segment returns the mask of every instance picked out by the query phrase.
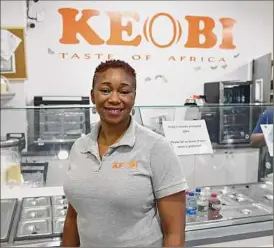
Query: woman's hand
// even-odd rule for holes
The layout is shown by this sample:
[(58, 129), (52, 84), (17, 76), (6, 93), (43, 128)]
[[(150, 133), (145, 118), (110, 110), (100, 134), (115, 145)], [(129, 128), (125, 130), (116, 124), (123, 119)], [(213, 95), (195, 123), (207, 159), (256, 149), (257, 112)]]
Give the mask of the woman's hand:
[(265, 142), (264, 134), (260, 133), (255, 133), (257, 134), (252, 134), (250, 140), (251, 146), (256, 148), (261, 147), (267, 144)]
[(186, 209), (185, 202), (185, 191), (168, 196), (167, 196), (157, 200), (157, 204), (161, 221), (164, 236), (164, 240), (163, 247), (183, 247), (185, 242), (185, 207)]
[(78, 247), (80, 246), (80, 242), (79, 237), (77, 225), (77, 213), (73, 207), (72, 208), (71, 204), (68, 204), (68, 209), (64, 225), (63, 234), (63, 239), (62, 246), (65, 247)]

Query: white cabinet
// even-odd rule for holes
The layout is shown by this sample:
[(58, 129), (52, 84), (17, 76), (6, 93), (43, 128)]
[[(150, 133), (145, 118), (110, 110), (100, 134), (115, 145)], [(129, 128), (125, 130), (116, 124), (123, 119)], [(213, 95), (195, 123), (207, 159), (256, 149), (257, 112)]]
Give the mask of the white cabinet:
[(258, 181), (258, 177), (259, 155), (259, 149), (247, 148), (249, 149), (236, 149), (232, 151), (227, 154), (228, 162), (229, 162), (225, 169), (226, 180), (227, 184), (231, 184), (248, 183), (256, 182)]
[(194, 160), (195, 165), (194, 168), (194, 175), (195, 187), (200, 186), (226, 185), (235, 184), (256, 182), (258, 179), (259, 149), (247, 148), (238, 148), (236, 149), (216, 149), (213, 154), (199, 155), (195, 155)]
[(188, 186), (190, 189), (195, 187), (195, 174), (194, 159), (194, 155), (189, 155), (185, 156), (181, 156), (179, 157), (184, 171), (185, 177), (187, 181)]
[(197, 155), (195, 157), (195, 186), (198, 187), (208, 186), (219, 185), (225, 184), (226, 179), (225, 172), (225, 166), (226, 168), (228, 162), (226, 158), (226, 154), (222, 153), (218, 151), (213, 154)]

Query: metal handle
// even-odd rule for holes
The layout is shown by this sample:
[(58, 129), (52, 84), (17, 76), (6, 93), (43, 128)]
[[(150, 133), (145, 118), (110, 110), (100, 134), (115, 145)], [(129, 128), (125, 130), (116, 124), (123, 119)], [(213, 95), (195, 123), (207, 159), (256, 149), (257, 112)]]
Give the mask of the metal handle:
[(7, 132), (6, 137), (7, 140), (14, 139), (14, 138), (19, 140), (19, 145), (18, 145), (20, 153), (25, 147), (26, 145), (25, 137), (25, 133), (8, 133)]
[[(7, 141), (8, 139), (15, 138), (20, 139), (25, 137), (25, 134), (23, 133), (7, 133), (6, 136)], [(15, 137), (12, 136), (15, 135)], [(20, 137), (17, 136), (20, 135)]]

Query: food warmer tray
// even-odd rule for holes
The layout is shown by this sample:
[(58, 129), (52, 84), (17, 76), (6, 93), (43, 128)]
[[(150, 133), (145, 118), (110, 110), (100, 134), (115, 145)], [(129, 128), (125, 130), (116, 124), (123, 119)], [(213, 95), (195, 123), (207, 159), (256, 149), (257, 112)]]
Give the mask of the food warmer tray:
[(1, 199), (1, 242), (7, 242), (9, 238), (10, 233), (12, 226), (16, 208), (17, 204), (17, 199)]

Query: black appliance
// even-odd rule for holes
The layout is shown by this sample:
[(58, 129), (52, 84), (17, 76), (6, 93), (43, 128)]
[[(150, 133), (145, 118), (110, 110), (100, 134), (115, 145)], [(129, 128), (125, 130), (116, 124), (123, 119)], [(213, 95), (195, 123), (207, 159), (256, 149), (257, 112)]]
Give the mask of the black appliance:
[(250, 81), (222, 81), (218, 82), (209, 82), (204, 84), (204, 91), (205, 99), (206, 103), (231, 104), (247, 104), (253, 102), (252, 95), (252, 82)]
[(28, 151), (51, 151), (70, 150), (76, 139), (90, 132), (90, 118), (89, 97), (64, 97), (60, 96), (56, 97), (52, 96), (34, 96), (34, 106), (40, 108), (34, 108), (33, 115), (33, 121), (28, 123), (34, 123), (33, 126), (29, 125), (28, 138)]
[(201, 113), (201, 119), (203, 119), (205, 120), (209, 136), (211, 143), (218, 143), (219, 137), (219, 109), (212, 107), (200, 107)]
[(205, 99), (207, 104), (219, 104), (224, 105), (214, 111), (218, 117), (217, 119), (217, 123), (208, 124), (208, 128), (213, 130), (214, 128), (218, 137), (217, 139), (218, 143), (223, 144), (250, 143), (250, 135), (252, 131), (252, 110), (248, 104), (252, 102), (252, 82), (246, 81), (247, 82), (237, 81), (223, 81), (221, 82), (209, 82), (204, 84), (204, 91)]
[(250, 141), (250, 135), (252, 132), (251, 116), (250, 114), (251, 112), (249, 106), (225, 106), (220, 109), (220, 121), (219, 140), (221, 144), (234, 143), (249, 143)]

